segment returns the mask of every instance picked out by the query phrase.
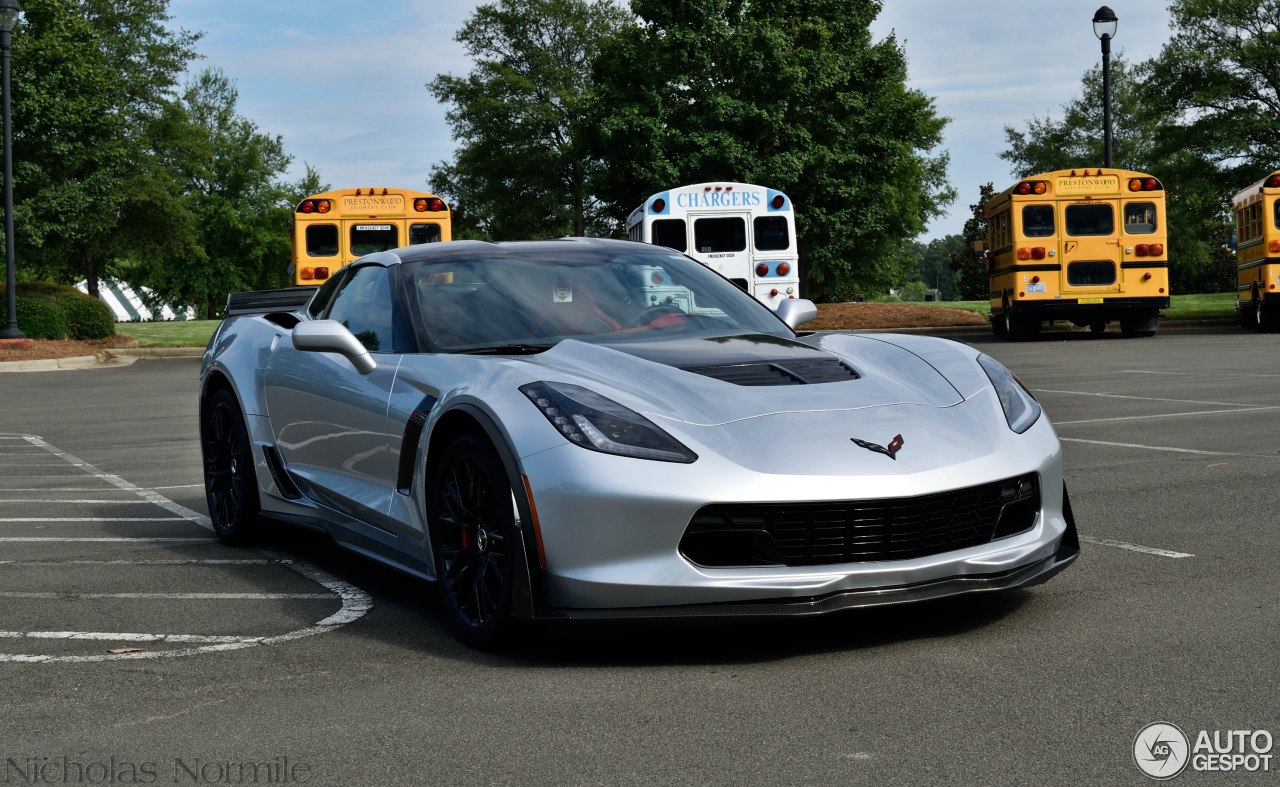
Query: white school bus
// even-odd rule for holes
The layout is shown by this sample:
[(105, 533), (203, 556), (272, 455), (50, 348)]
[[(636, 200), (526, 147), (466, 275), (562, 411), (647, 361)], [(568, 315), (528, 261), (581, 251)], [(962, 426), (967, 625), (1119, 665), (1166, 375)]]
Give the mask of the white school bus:
[(799, 297), (800, 276), (793, 207), (790, 199), (784, 193), (765, 187), (743, 183), (715, 182), (683, 186), (654, 194), (630, 214), (626, 227), (629, 240), (668, 247), (687, 255), (733, 281), (774, 310), (782, 300)]

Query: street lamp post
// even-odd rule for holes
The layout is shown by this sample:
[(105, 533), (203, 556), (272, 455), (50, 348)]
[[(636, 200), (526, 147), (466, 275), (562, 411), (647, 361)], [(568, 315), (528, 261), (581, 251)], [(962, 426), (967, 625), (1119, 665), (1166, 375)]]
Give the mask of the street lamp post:
[(1114, 37), (1118, 26), (1118, 19), (1113, 10), (1104, 5), (1096, 12), (1092, 21), (1095, 34), (1101, 41), (1103, 90), (1104, 132), (1104, 166), (1112, 168), (1112, 135), (1110, 89), (1110, 63), (1111, 41)]
[(3, 151), (4, 204), (4, 235), (5, 245), (7, 325), (0, 335), (0, 346), (6, 344), (19, 346), (29, 344), (30, 340), (18, 329), (16, 309), (16, 281), (14, 249), (12, 170), (12, 152), (10, 98), (10, 57), (11, 33), (16, 26), (21, 12), (16, 0), (0, 0), (0, 78), (3, 93), (2, 97)]

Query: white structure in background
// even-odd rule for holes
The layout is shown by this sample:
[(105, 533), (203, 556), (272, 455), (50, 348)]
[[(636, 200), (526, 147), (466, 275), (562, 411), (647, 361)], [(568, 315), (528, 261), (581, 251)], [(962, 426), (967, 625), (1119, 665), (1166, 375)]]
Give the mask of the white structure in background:
[[(166, 321), (182, 321), (195, 319), (195, 312), (191, 306), (178, 311), (168, 304), (162, 306), (158, 311), (148, 306), (139, 292), (148, 300), (154, 302), (155, 294), (147, 288), (134, 288), (124, 282), (109, 278), (101, 278), (99, 282), (99, 299), (110, 308), (117, 322)], [(74, 286), (81, 292), (88, 294), (87, 280), (82, 280)]]

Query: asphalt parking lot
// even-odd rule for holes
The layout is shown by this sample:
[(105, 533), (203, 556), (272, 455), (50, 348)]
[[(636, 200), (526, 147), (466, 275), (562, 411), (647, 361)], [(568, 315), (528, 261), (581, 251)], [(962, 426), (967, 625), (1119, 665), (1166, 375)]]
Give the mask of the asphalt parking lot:
[[(261, 550), (217, 545), (207, 527), (195, 417), (198, 359), (146, 360), (125, 368), (0, 375), (0, 754), (4, 784), (56, 783), (72, 764), (153, 764), (157, 783), (234, 783), (226, 763), (267, 762), (299, 783), (330, 785), (698, 785), (1139, 784), (1147, 781), (1132, 762), (1133, 737), (1147, 723), (1167, 720), (1186, 730), (1268, 729), (1280, 740), (1280, 568), (1276, 513), (1280, 506), (1280, 338), (1230, 330), (1164, 332), (1151, 339), (1052, 333), (1018, 345), (988, 336), (959, 336), (1009, 365), (1037, 395), (1064, 441), (1067, 480), (1083, 544), (1078, 563), (1046, 585), (1010, 594), (848, 614), (816, 621), (721, 628), (580, 627), (546, 630), (516, 652), (499, 655), (474, 652), (453, 641), (428, 586), (338, 550), (313, 535), (282, 527)], [(1276, 762), (1269, 773), (1183, 773), (1176, 781), (1193, 784), (1277, 784)]]

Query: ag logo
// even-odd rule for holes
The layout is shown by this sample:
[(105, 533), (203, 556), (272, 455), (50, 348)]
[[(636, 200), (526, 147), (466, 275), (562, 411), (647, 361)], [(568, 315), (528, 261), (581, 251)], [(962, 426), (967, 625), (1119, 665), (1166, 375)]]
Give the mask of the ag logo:
[(1177, 776), (1184, 770), (1188, 762), (1189, 744), (1185, 735), (1177, 726), (1164, 722), (1157, 722), (1148, 725), (1139, 732), (1134, 742), (1133, 756), (1136, 764), (1142, 772), (1153, 779), (1162, 780)]
[(851, 438), (852, 442), (859, 446), (874, 452), (881, 453), (896, 461), (896, 454), (902, 447), (904, 443), (903, 436), (899, 434), (892, 439), (887, 448), (883, 446), (856, 438)]

